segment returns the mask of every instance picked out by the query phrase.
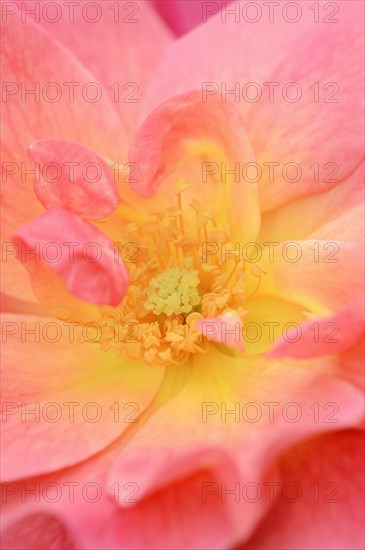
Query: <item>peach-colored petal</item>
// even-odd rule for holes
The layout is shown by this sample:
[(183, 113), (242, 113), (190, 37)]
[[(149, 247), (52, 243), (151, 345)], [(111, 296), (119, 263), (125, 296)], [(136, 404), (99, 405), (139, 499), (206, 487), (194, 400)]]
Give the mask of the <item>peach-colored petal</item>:
[(339, 376), (345, 378), (364, 391), (365, 390), (364, 367), (365, 345), (365, 339), (363, 335), (357, 341), (349, 350), (341, 354), (339, 361), (340, 361), (338, 372)]
[(18, 229), (13, 239), (17, 249), (17, 257), (29, 271), (35, 280), (39, 271), (43, 270), (45, 266), (59, 275), (65, 283), (68, 290), (80, 298), (94, 304), (118, 305), (125, 294), (129, 283), (129, 277), (127, 269), (117, 250), (111, 241), (95, 227), (77, 216), (63, 209), (54, 208)]
[[(269, 294), (283, 298), (302, 305), (306, 311), (315, 314), (324, 315), (346, 310), (354, 301), (359, 306), (363, 292), (363, 276), (364, 266), (362, 260), (362, 246), (345, 241), (312, 239), (303, 241), (289, 241), (280, 245), (268, 252), (267, 261), (264, 267), (266, 274), (263, 278), (259, 291), (262, 295)], [(269, 257), (271, 253), (271, 261)]]
[[(224, 503), (215, 500), (202, 502), (202, 488), (204, 484), (215, 485), (215, 479), (209, 471), (199, 471), (180, 482), (168, 487), (155, 498), (140, 500), (138, 485), (132, 480), (124, 480), (121, 485), (119, 476), (106, 478), (106, 473), (113, 457), (118, 451), (118, 444), (112, 444), (106, 452), (97, 455), (75, 467), (45, 476), (28, 479), (21, 482), (3, 484), (2, 488), (4, 499), (3, 527), (5, 540), (16, 544), (17, 537), (14, 529), (32, 528), (35, 514), (53, 515), (68, 533), (76, 548), (83, 550), (106, 548), (114, 550), (122, 548), (133, 550), (137, 548), (145, 549), (168, 550), (175, 548), (200, 548), (209, 544), (209, 549), (229, 547), (232, 542), (231, 521)], [(37, 484), (39, 488), (40, 498), (38, 503), (31, 496), (22, 500), (22, 482), (24, 490)], [(52, 486), (57, 488), (61, 497), (56, 504), (48, 502), (42, 496), (43, 491), (47, 496), (47, 486), (52, 499)], [(121, 504), (126, 505), (134, 500), (139, 502), (129, 509), (121, 508)], [(91, 501), (96, 496), (95, 502), (88, 502), (89, 497)], [(70, 490), (74, 498), (69, 498)]]
[[(359, 229), (363, 223), (364, 215), (361, 211), (364, 195), (363, 184), (365, 176), (364, 171), (364, 161), (348, 178), (327, 192), (315, 195), (311, 195), (297, 199), (262, 215), (262, 221), (260, 233), (261, 242), (267, 241), (278, 242), (293, 239), (300, 240), (317, 234), (319, 229), (330, 222), (334, 224), (335, 232), (331, 238), (349, 240), (349, 236), (343, 236), (347, 228), (352, 227), (352, 235), (358, 240), (360, 234)], [(353, 218), (354, 214), (357, 220), (355, 224), (345, 222), (348, 217)], [(303, 212), (310, 212), (310, 215), (303, 216)], [(297, 222), (300, 217), (300, 224)]]
[(239, 546), (240, 550), (271, 550), (276, 547), (285, 550), (305, 550), (312, 549), (326, 550), (330, 548), (362, 550), (365, 544), (363, 524), (364, 510), (364, 475), (363, 432), (350, 430), (335, 434), (327, 434), (299, 445), (285, 454), (281, 461), (282, 477), (276, 480), (276, 493), (278, 497), (271, 511), (260, 525), (252, 538), (245, 545)]
[(309, 235), (309, 238), (321, 240), (333, 241), (340, 240), (349, 242), (362, 246), (364, 245), (365, 221), (364, 201), (359, 200), (357, 203), (333, 219), (329, 219)]
[(76, 463), (101, 450), (138, 421), (140, 415), (153, 399), (162, 381), (164, 369), (153, 369), (136, 361), (122, 360), (111, 351), (100, 350), (101, 332), (100, 325), (94, 323), (81, 327), (75, 323), (56, 321), (50, 318), (4, 314), (2, 318), (3, 363), (2, 382), (2, 464), (1, 469), (2, 479), (9, 481), (52, 471)]
[[(20, 161), (27, 161), (27, 147), (38, 139), (66, 139), (80, 143), (105, 156), (119, 160), (125, 150), (127, 142), (113, 105), (99, 83), (95, 79), (71, 54), (38, 25), (32, 24), (29, 17), (25, 23), (13, 15), (2, 27), (4, 53), (2, 70), (7, 82), (20, 82), (19, 88), (7, 86), (4, 96), (3, 122), (4, 126), (2, 137), (6, 153), (9, 153), (9, 160)], [(95, 83), (94, 94), (98, 101), (94, 102), (90, 89), (88, 96), (85, 88), (91, 83)], [(75, 86), (74, 95), (63, 82), (76, 82), (80, 86)], [(23, 128), (21, 134), (17, 130), (18, 126)], [(52, 89), (50, 83), (54, 84)], [(77, 93), (78, 88), (82, 89)]]
[(37, 304), (37, 300), (34, 293), (28, 276), (24, 273), (24, 269), (16, 259), (16, 249), (11, 241), (2, 242), (3, 250), (1, 272), (1, 286), (2, 290), (7, 296), (9, 300), (17, 300), (19, 296), (25, 301), (36, 306)]
[(302, 306), (289, 301), (267, 296), (258, 297), (254, 296), (247, 300), (243, 321), (243, 331), (245, 352), (246, 356), (253, 356), (259, 354), (264, 354), (280, 336), (286, 334), (290, 327), (297, 326), (307, 320), (303, 310)]
[(95, 153), (76, 143), (62, 140), (41, 140), (29, 145), (29, 155), (34, 162), (37, 170), (34, 182), (34, 187), (36, 195), (45, 208), (62, 208), (86, 218), (96, 220), (106, 218), (114, 212), (118, 205), (119, 200), (112, 172), (104, 161)]

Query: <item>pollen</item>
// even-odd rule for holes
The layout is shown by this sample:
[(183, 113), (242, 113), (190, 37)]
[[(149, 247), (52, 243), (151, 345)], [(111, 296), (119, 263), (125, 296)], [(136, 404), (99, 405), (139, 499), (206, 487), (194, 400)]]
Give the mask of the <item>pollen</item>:
[(187, 314), (193, 311), (194, 307), (198, 306), (201, 302), (201, 298), (198, 291), (198, 287), (200, 283), (198, 271), (196, 269), (175, 267), (166, 270), (152, 279), (147, 290), (147, 294), (148, 298), (144, 305), (147, 310), (151, 311), (156, 315), (164, 314), (168, 316), (174, 315)]

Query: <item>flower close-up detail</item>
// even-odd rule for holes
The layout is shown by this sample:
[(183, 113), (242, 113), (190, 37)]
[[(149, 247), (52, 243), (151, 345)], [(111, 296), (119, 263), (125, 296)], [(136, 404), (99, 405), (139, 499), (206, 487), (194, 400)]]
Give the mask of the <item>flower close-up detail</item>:
[(274, 2), (180, 0), (12, 1), (1, 1), (1, 185), (2, 207), (1, 548), (5, 550), (192, 550), (355, 550), (364, 548), (364, 79), (364, 3), (358, 0)]

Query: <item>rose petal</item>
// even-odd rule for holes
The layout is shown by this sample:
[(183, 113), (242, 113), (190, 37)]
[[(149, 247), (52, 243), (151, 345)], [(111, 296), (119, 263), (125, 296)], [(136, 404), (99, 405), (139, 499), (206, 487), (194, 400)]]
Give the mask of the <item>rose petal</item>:
[(266, 357), (273, 359), (284, 357), (306, 358), (340, 353), (350, 348), (364, 332), (364, 323), (363, 298), (358, 303), (347, 309), (335, 315), (324, 317), (315, 316), (308, 321), (288, 331), (285, 337), (280, 338), (269, 351)]
[[(361, 211), (363, 201), (364, 161), (360, 166), (345, 180), (330, 190), (321, 194), (311, 195), (295, 200), (274, 210), (263, 214), (260, 235), (262, 241), (278, 242), (293, 239), (298, 240), (314, 236), (321, 230), (322, 226), (332, 222), (335, 231), (331, 238), (346, 240), (352, 240), (344, 236), (344, 232), (351, 228), (352, 234), (358, 240), (361, 223), (363, 226), (364, 215)], [(303, 215), (303, 212), (310, 212), (310, 215)], [(352, 222), (356, 216), (356, 223)], [(351, 224), (346, 221), (352, 219)], [(300, 217), (301, 223), (297, 224)]]
[(267, 261), (262, 265), (265, 272), (258, 294), (263, 295), (267, 294), (289, 300), (301, 305), (309, 312), (323, 316), (346, 310), (354, 301), (358, 307), (363, 295), (363, 273), (364, 267), (361, 258), (361, 246), (345, 241), (312, 239), (300, 241), (290, 241), (281, 244), (271, 249), (271, 261), (267, 251)]
[(217, 317), (209, 317), (197, 322), (196, 325), (199, 331), (208, 338), (219, 343), (236, 348), (239, 352), (243, 352), (242, 327), (242, 323), (240, 317), (233, 312), (228, 311)]
[(365, 390), (364, 367), (365, 345), (365, 339), (364, 336), (359, 338), (355, 345), (345, 352), (340, 357), (340, 363), (338, 371), (338, 375), (349, 381), (364, 391)]
[(177, 36), (182, 36), (201, 24), (206, 22), (211, 16), (217, 13), (221, 9), (232, 2), (232, 0), (227, 0), (224, 2), (208, 2), (205, 0), (194, 0), (194, 2), (189, 2), (186, 0), (152, 0), (152, 3), (158, 12), (173, 30)]
[(135, 360), (131, 361), (116, 356), (112, 350), (102, 351), (99, 344), (103, 341), (100, 324), (94, 323), (85, 326), (75, 323), (63, 322), (50, 318), (4, 314), (2, 318), (3, 365), (2, 374), (2, 458), (1, 473), (3, 481), (11, 481), (52, 471), (74, 464), (98, 452), (131, 427), (135, 426), (140, 415), (153, 399), (163, 379), (164, 369), (153, 369)]
[(34, 187), (36, 195), (45, 208), (62, 208), (86, 218), (97, 220), (106, 218), (114, 212), (118, 205), (119, 199), (112, 172), (104, 161), (97, 154), (78, 144), (62, 140), (42, 140), (32, 143), (28, 149), (31, 158), (36, 164), (38, 173), (35, 179)]
[[(99, 81), (103, 86), (103, 94), (109, 97), (120, 118), (120, 123), (125, 133), (130, 137), (136, 130), (140, 116), (141, 102), (147, 91), (150, 81), (165, 50), (173, 39), (171, 32), (148, 2), (130, 3), (126, 0), (117, 3), (113, 0), (105, 0), (86, 7), (81, 4), (74, 7), (69, 6), (61, 0), (57, 0), (58, 6), (57, 11), (60, 15), (59, 20), (51, 20), (52, 9), (43, 12), (50, 15), (37, 19), (44, 28), (73, 54), (94, 77), (89, 82)], [(26, 4), (29, 11), (34, 10), (37, 0), (28, 0)], [(124, 162), (121, 150), (115, 160)], [(31, 14), (27, 18), (32, 19)]]
[[(130, 146), (129, 155), (130, 162), (138, 166), (137, 178), (130, 179), (131, 186), (143, 197), (156, 197), (155, 202), (150, 199), (144, 208), (156, 209), (156, 205), (176, 204), (176, 198), (171, 190), (174, 181), (179, 177), (188, 180), (189, 189), (183, 193), (184, 204), (189, 203), (189, 199), (199, 199), (204, 206), (212, 204), (218, 209), (217, 221), (230, 225), (231, 231), (242, 239), (252, 240), (256, 237), (260, 222), (260, 216), (257, 187), (253, 182), (237, 182), (237, 174), (233, 174), (236, 164), (240, 160), (252, 161), (252, 149), (247, 139), (243, 122), (236, 107), (230, 103), (225, 104), (215, 99), (209, 104), (202, 102), (201, 93), (194, 91), (171, 99), (152, 112), (139, 129)], [(219, 172), (221, 164), (225, 167), (226, 175), (224, 179), (214, 175)], [(185, 207), (184, 216), (193, 214), (191, 208)], [(191, 223), (196, 222), (193, 215)]]
[[(7, 502), (4, 507), (4, 528), (39, 510), (53, 514), (60, 519), (71, 534), (77, 548), (144, 549), (229, 548), (248, 536), (271, 503), (262, 499), (255, 502), (235, 497), (237, 490), (241, 496), (246, 483), (271, 483), (276, 472), (268, 469), (277, 454), (302, 437), (340, 428), (358, 420), (363, 411), (362, 396), (347, 384), (330, 377), (279, 364), (262, 369), (258, 362), (251, 371), (243, 363), (230, 360), (229, 368), (222, 368), (223, 356), (219, 354), (219, 361), (215, 364), (211, 357), (198, 365), (182, 391), (157, 409), (136, 431), (125, 450), (120, 448), (126, 443), (123, 437), (105, 451), (74, 467), (40, 478), (25, 479), (25, 489), (39, 483), (40, 502), (36, 503), (32, 495), (22, 503), (20, 484), (10, 484)], [(240, 408), (253, 400), (268, 412), (263, 402), (280, 401), (271, 424), (268, 415), (254, 423), (244, 420), (236, 423), (235, 414), (228, 414), (238, 400)], [(302, 413), (302, 419), (293, 423), (282, 419), (285, 403), (296, 401)], [(322, 410), (330, 395), (338, 403), (337, 424), (322, 422), (328, 412)], [(46, 486), (55, 482), (61, 490), (61, 499), (54, 504), (41, 497)], [(207, 416), (208, 422), (202, 422), (202, 402), (215, 402), (220, 410), (215, 414)], [(222, 422), (221, 383), (231, 389), (225, 403), (227, 411), (226, 422)], [(95, 486), (87, 494), (99, 496), (95, 503), (83, 497), (87, 483)], [(318, 402), (321, 415), (318, 423), (310, 407), (314, 401)], [(70, 503), (68, 487), (75, 483), (74, 498)], [(154, 461), (147, 460), (150, 452), (154, 453)], [(218, 363), (221, 376), (217, 379)], [(252, 417), (246, 407), (247, 416)]]
[[(277, 363), (264, 366), (261, 361), (247, 363), (219, 353), (209, 353), (197, 362), (187, 383), (177, 396), (172, 398), (156, 411), (130, 442), (116, 461), (109, 475), (109, 481), (133, 480), (139, 487), (139, 499), (158, 499), (159, 492), (200, 469), (210, 469), (218, 483), (225, 482), (231, 487), (234, 480), (242, 484), (259, 481), (280, 451), (308, 435), (358, 423), (363, 413), (363, 402), (360, 392), (328, 375), (315, 373), (313, 369), (307, 370)], [(238, 503), (232, 499), (227, 502), (227, 509), (230, 513), (232, 538), (248, 536), (264, 509), (266, 504), (259, 502), (254, 506), (242, 501)], [(315, 420), (309, 406), (314, 402), (319, 402), (321, 407), (329, 400), (329, 396), (339, 404), (338, 424), (328, 424)], [(284, 408), (294, 401), (299, 411), (300, 420), (293, 422), (284, 419), (287, 410), (289, 415), (298, 413)], [(276, 416), (270, 421), (268, 413), (264, 413), (264, 402), (278, 402)], [(260, 416), (256, 421), (244, 420), (244, 414), (251, 418)], [(224, 543), (217, 541), (217, 546), (221, 547)], [(245, 514), (245, 523), (241, 518)], [(147, 460), (152, 455), (154, 460)], [(129, 504), (119, 503), (124, 507)]]
[(348, 431), (332, 434), (327, 434), (299, 445), (285, 454), (281, 461), (282, 478), (276, 481), (277, 486), (276, 493), (279, 498), (252, 538), (244, 545), (240, 546), (240, 550), (269, 550), (273, 548), (306, 550), (312, 548), (323, 550), (334, 548), (341, 550), (353, 549), (359, 550), (364, 548), (364, 531), (363, 527), (364, 507), (363, 493), (364, 489), (364, 467), (363, 436), (362, 431)]
[[(111, 241), (96, 228), (87, 222), (63, 209), (52, 209), (19, 229), (14, 236), (14, 242), (18, 248), (18, 258), (30, 272), (32, 277), (36, 278), (38, 273), (46, 266), (60, 276), (67, 286), (68, 290), (80, 298), (94, 304), (101, 304), (118, 305), (127, 291), (129, 280), (128, 272), (122, 259)], [(31, 261), (29, 255), (33, 257)]]
[[(1, 231), (3, 241), (11, 246), (11, 237), (18, 227), (42, 213), (42, 208), (34, 193), (32, 185), (33, 167), (26, 150), (30, 144), (41, 139), (63, 139), (77, 142), (109, 158), (114, 158), (119, 162), (125, 161), (127, 142), (120, 121), (105, 91), (91, 74), (65, 49), (49, 34), (38, 25), (32, 24), (30, 15), (23, 23), (18, 15), (9, 16), (2, 26), (2, 73), (5, 86), (3, 95), (1, 148), (4, 172), (2, 191), (3, 214)], [(8, 257), (7, 262), (2, 265), (3, 282), (8, 294), (35, 302), (27, 276), (13, 257)], [(101, 96), (97, 103), (87, 101), (82, 93), (98, 89)], [(71, 84), (75, 82), (73, 102)], [(93, 89), (90, 83), (96, 84)]]
[[(364, 54), (362, 25), (364, 10), (363, 2), (349, 1), (338, 6), (339, 12), (330, 17), (322, 11), (316, 17), (309, 5), (293, 7), (277, 5), (274, 17), (268, 6), (251, 6), (246, 2), (235, 2), (225, 10), (178, 41), (170, 48), (157, 74), (143, 112), (148, 113), (165, 99), (194, 89), (207, 92), (206, 102), (216, 99), (234, 102), (242, 114), (262, 175), (260, 179), (260, 193), (263, 210), (267, 211), (300, 197), (324, 192), (349, 177), (363, 159), (364, 118), (363, 113), (363, 82)], [(272, 179), (269, 169), (269, 163), (278, 163)], [(351, 34), (351, 61), (348, 60), (348, 38)], [(297, 167), (290, 168), (290, 162), (299, 165), (297, 181)], [(246, 163), (241, 160), (241, 170)]]
[(62, 523), (50, 515), (40, 513), (29, 516), (13, 524), (7, 529), (5, 529), (1, 536), (1, 547), (10, 550), (29, 550), (51, 548), (55, 550), (75, 550), (75, 548), (69, 534)]

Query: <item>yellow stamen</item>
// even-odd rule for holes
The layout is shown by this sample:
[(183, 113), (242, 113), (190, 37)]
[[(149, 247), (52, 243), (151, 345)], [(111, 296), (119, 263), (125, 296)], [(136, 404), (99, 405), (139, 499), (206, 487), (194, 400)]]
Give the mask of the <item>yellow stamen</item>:
[(197, 289), (200, 282), (197, 269), (183, 269), (175, 267), (167, 270), (152, 279), (147, 290), (148, 300), (143, 304), (146, 309), (151, 311), (156, 315), (163, 313), (168, 316), (190, 313), (194, 307), (200, 304), (201, 299)]

